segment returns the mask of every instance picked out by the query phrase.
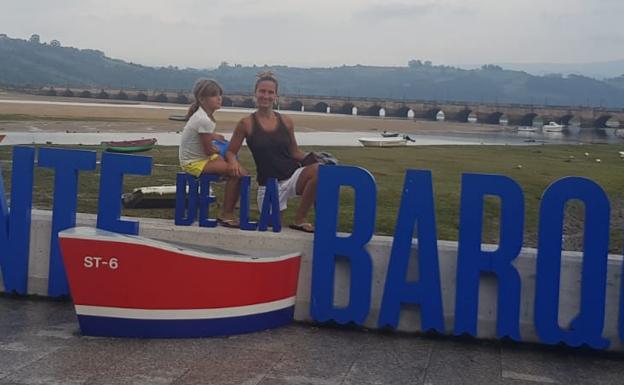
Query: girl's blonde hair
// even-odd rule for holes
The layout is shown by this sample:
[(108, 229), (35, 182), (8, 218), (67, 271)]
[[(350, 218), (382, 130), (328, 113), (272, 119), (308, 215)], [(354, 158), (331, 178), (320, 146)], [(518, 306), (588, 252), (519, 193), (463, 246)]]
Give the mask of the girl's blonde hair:
[(194, 100), (188, 110), (186, 117), (187, 121), (199, 108), (200, 106), (200, 99), (202, 98), (215, 96), (219, 95), (223, 95), (223, 89), (215, 80), (202, 78), (202, 79), (197, 80), (193, 88), (193, 92)]
[(278, 83), (277, 79), (271, 71), (267, 71), (259, 73), (256, 75), (257, 79), (254, 91), (256, 91), (260, 82), (265, 81), (270, 81), (274, 83), (276, 88), (276, 93), (278, 90)]

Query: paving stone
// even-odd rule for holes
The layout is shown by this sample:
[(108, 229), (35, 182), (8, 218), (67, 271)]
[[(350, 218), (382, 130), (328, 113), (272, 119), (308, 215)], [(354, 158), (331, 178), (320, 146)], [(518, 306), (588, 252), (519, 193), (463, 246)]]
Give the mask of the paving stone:
[(142, 340), (87, 337), (81, 336), (71, 303), (0, 297), (0, 385), (65, 384), (217, 384), (275, 385), (292, 384), (326, 385), (419, 384), (435, 385), (442, 384), (528, 385), (561, 384), (624, 385), (624, 355), (589, 353), (580, 350), (539, 348), (534, 345), (467, 341), (444, 338), (430, 338), (405, 334), (369, 332), (358, 329), (324, 327), (296, 324), (273, 330), (236, 336), (215, 338)]
[(221, 348), (218, 350), (207, 350), (205, 355), (199, 359), (197, 359), (193, 365), (184, 375), (172, 383), (177, 384), (214, 384), (223, 385), (236, 384), (255, 385), (260, 383), (270, 370), (273, 365), (282, 358), (283, 353), (254, 350), (239, 348)]
[(565, 348), (545, 348), (527, 345), (517, 345), (519, 346), (503, 347), (502, 352), (502, 363), (503, 377), (508, 377), (504, 373), (518, 373), (522, 375), (533, 376), (545, 383), (602, 385), (615, 384), (620, 385), (624, 383), (624, 364), (622, 355), (607, 354), (599, 352), (591, 352)]
[(441, 339), (436, 342), (432, 350), (430, 362), (426, 370), (424, 385), (462, 385), (483, 384), (494, 385), (502, 383), (501, 373), (500, 348), (497, 344), (484, 344), (474, 341), (458, 341)]
[(343, 384), (363, 385), (374, 384), (418, 384), (423, 382), (425, 372), (430, 360), (433, 342), (424, 338), (404, 335), (379, 335), (377, 340), (372, 344), (363, 347), (362, 353), (352, 366)]
[(76, 338), (71, 344), (48, 354), (16, 371), (2, 381), (29, 384), (51, 385), (58, 384), (83, 384), (89, 378), (109, 367), (115, 365), (129, 355), (136, 346), (136, 342), (132, 340), (124, 340), (104, 339), (100, 340)]

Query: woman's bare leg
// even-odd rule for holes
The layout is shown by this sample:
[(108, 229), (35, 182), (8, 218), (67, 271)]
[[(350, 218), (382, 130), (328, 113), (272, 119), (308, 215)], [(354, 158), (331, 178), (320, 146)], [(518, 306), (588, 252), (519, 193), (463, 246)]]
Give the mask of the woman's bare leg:
[(300, 224), (306, 222), (306, 218), (309, 210), (315, 202), (318, 172), (318, 164), (314, 164), (306, 167), (302, 171), (297, 182), (296, 191), (298, 195), (301, 195), (301, 201), (295, 215), (294, 222), (296, 224)]

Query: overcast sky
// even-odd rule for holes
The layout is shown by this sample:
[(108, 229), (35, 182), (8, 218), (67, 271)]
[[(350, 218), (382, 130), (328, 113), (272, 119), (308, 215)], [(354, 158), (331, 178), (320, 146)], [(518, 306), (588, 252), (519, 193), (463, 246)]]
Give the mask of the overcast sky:
[(371, 65), (405, 65), (409, 59), (431, 60), (436, 64), (469, 64), (527, 62), (581, 63), (624, 59), (624, 30), (621, 26), (624, 13), (624, 0), (277, 0), (0, 0), (0, 32), (15, 38), (27, 38), (35, 32), (46, 42), (56, 38), (65, 46), (100, 49), (112, 57), (147, 65), (211, 68), (224, 61), (246, 65), (279, 64), (310, 67), (362, 64)]

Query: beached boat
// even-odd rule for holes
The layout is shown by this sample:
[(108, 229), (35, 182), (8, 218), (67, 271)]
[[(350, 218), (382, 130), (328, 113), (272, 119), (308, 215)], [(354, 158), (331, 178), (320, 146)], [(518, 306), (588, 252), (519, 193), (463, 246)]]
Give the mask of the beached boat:
[(157, 138), (150, 138), (148, 139), (133, 140), (123, 141), (108, 141), (100, 143), (104, 146), (105, 151), (111, 152), (130, 153), (147, 151), (152, 149), (157, 142)]
[(292, 322), (300, 263), (300, 253), (273, 256), (245, 255), (220, 249), (202, 250), (136, 236), (125, 235), (87, 227), (78, 227), (59, 232), (59, 240), (71, 293), (82, 334), (94, 336), (155, 338), (179, 338), (227, 335), (252, 332), (281, 326)]
[[(122, 194), (122, 203), (124, 208), (174, 208), (176, 203), (176, 185), (162, 185), (160, 186), (155, 186), (139, 187), (132, 190), (132, 192)], [(209, 196), (211, 197), (215, 197), (212, 187), (210, 185)]]
[(368, 147), (395, 147), (406, 146), (408, 141), (414, 142), (416, 141), (407, 135), (403, 135), (394, 137), (384, 137), (382, 133), (382, 137), (370, 137), (358, 138), (358, 140), (363, 146)]
[(170, 115), (168, 119), (174, 121), (180, 121), (185, 122), (189, 120), (186, 117), (186, 115)]
[(389, 137), (391, 138), (383, 137), (368, 137), (366, 138), (358, 138), (358, 140), (363, 146), (368, 147), (398, 147), (407, 145), (407, 139), (402, 138), (398, 137)]
[(122, 203), (125, 208), (171, 208), (175, 207), (176, 195), (176, 185), (164, 185), (160, 186), (152, 186), (135, 188), (131, 193), (126, 193), (122, 194)]
[(543, 126), (543, 130), (547, 132), (562, 132), (565, 127), (565, 126), (552, 121), (547, 124)]

